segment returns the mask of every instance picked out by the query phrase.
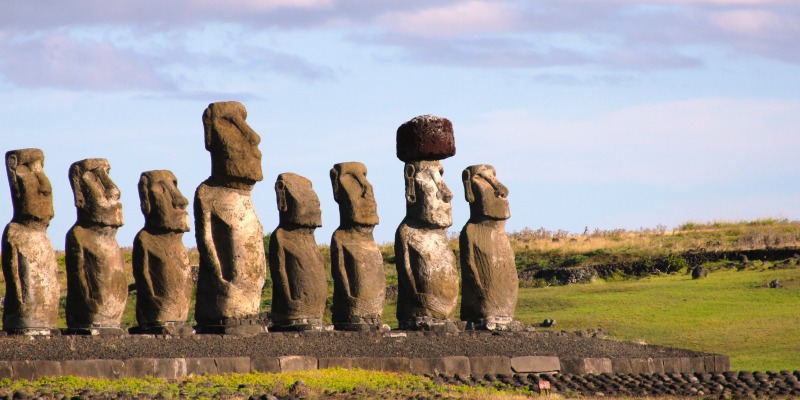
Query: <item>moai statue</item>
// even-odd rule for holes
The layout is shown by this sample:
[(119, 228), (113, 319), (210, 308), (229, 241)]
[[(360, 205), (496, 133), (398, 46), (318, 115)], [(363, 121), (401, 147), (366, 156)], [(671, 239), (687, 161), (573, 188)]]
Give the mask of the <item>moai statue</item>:
[(279, 216), (279, 225), (271, 235), (269, 246), (269, 265), (273, 285), (271, 322), (270, 329), (274, 331), (319, 331), (328, 329), (322, 324), (327, 295), (327, 281), (323, 258), (318, 248), (314, 235), (315, 229), (321, 226), (321, 212), (319, 200), (308, 179), (292, 173), (283, 173), (278, 176), (275, 186)]
[(123, 224), (122, 206), (120, 202), (120, 192), (109, 176), (110, 165), (106, 159), (87, 159), (71, 164), (69, 175), (77, 212), (77, 221), (66, 235), (67, 302), (66, 306), (67, 334), (124, 334), (120, 326), (127, 299), (128, 289), (122, 251), (116, 239), (116, 232)]
[(456, 325), (452, 321), (457, 303), (459, 284), (455, 258), (447, 239), (447, 228), (452, 225), (451, 192), (442, 179), (443, 168), (439, 160), (455, 155), (455, 146), (452, 125), (448, 119), (424, 114), (405, 123), (397, 129), (397, 157), (405, 163), (406, 216), (397, 230), (395, 241), (396, 264), (398, 279), (397, 317), (401, 329), (445, 331), (457, 331)]
[(247, 335), (262, 333), (266, 329), (259, 313), (262, 289), (266, 278), (266, 264), (263, 243), (263, 228), (256, 214), (251, 197), (251, 191), (255, 184), (263, 179), (261, 164), (261, 153), (258, 148), (260, 137), (245, 121), (247, 115), (245, 107), (237, 102), (220, 102), (210, 104), (203, 114), (206, 149), (210, 152), (212, 169), (210, 177), (198, 187), (194, 198), (195, 232), (200, 259), (195, 312), (198, 333), (221, 333)]
[(464, 170), (462, 176), (466, 198), (470, 206), (470, 218), (460, 233), (460, 252), (462, 279), (461, 319), (467, 322), (467, 330), (517, 330), (522, 328), (521, 324), (513, 319), (518, 294), (518, 278), (513, 251), (505, 231), (506, 220), (511, 217), (507, 198), (508, 190), (496, 177), (495, 168), (490, 165), (473, 165)]
[(356, 162), (347, 162), (334, 165), (330, 172), (334, 198), (339, 205), (340, 223), (331, 240), (331, 266), (334, 288), (332, 311), (332, 318), (335, 329), (356, 331), (369, 330), (388, 330), (388, 326), (382, 324), (381, 320), (386, 292), (385, 276), (382, 256), (373, 236), (374, 227), (379, 221), (372, 185), (366, 180), (367, 170), (363, 163)]
[(130, 333), (186, 335), (194, 332), (186, 323), (188, 315), (193, 285), (187, 250), (182, 241), (184, 233), (190, 230), (187, 210), (188, 201), (177, 188), (177, 179), (171, 171), (164, 170), (142, 172), (138, 185), (141, 209), (145, 219), (145, 227), (139, 231), (134, 240), (132, 262), (137, 291), (136, 314), (138, 326), (130, 329)]
[(22, 149), (7, 152), (5, 157), (7, 173), (12, 195), (13, 216), (11, 221), (5, 228), (2, 238), (2, 264), (6, 287), (5, 299), (3, 311), (3, 330), (11, 334), (48, 335), (54, 332), (58, 319), (58, 313), (60, 289), (57, 277), (57, 262), (53, 247), (46, 231), (54, 214), (51, 188), (50, 183), (43, 170), (44, 156), (40, 149)]

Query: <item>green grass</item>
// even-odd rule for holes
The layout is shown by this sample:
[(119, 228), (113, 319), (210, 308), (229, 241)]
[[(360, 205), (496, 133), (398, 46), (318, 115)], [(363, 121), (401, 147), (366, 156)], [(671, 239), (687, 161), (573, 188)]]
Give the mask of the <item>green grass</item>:
[[(526, 322), (539, 322), (546, 318), (557, 319), (557, 328), (569, 330), (600, 326), (617, 339), (684, 348), (730, 355), (733, 370), (775, 370), (800, 368), (800, 267), (791, 269), (733, 270), (721, 270), (711, 273), (707, 279), (694, 280), (686, 274), (648, 278), (639, 280), (601, 281), (591, 284), (520, 290), (517, 317)], [(784, 287), (776, 289), (765, 289), (761, 284), (778, 278)]]
[(72, 397), (88, 391), (94, 397), (115, 397), (119, 395), (150, 397), (161, 396), (168, 399), (177, 398), (247, 398), (251, 395), (270, 393), (281, 396), (292, 394), (292, 386), (301, 379), (304, 385), (306, 398), (315, 398), (348, 394), (347, 398), (353, 398), (354, 393), (360, 398), (372, 398), (387, 394), (392, 398), (408, 398), (419, 394), (458, 399), (491, 398), (518, 399), (527, 398), (531, 392), (507, 387), (503, 385), (470, 387), (461, 385), (438, 384), (425, 377), (388, 372), (334, 369), (290, 372), (281, 374), (257, 373), (189, 377), (175, 381), (151, 378), (147, 379), (125, 379), (115, 380), (71, 377), (45, 378), (31, 382), (24, 380), (0, 380), (0, 396), (11, 396), (16, 392), (45, 394)]

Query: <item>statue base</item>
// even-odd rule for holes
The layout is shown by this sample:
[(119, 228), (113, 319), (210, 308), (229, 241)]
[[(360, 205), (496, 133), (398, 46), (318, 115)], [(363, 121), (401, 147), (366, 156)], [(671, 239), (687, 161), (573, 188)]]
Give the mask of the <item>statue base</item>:
[(151, 324), (141, 325), (127, 329), (129, 334), (139, 334), (162, 335), (185, 336), (191, 335), (195, 333), (194, 329), (193, 329), (184, 322), (165, 322), (158, 324), (157, 323)]
[(217, 334), (241, 336), (251, 336), (268, 332), (267, 325), (261, 317), (256, 316), (248, 318), (223, 318), (215, 320), (202, 321), (198, 321), (198, 323), (194, 328), (197, 334)]
[(60, 336), (62, 331), (58, 329), (42, 328), (21, 328), (19, 329), (12, 329), (4, 330), (3, 333), (7, 335), (11, 335), (16, 336), (20, 335), (23, 336)]
[(348, 320), (344, 321), (334, 321), (333, 324), (335, 330), (340, 331), (355, 331), (364, 332), (368, 331), (375, 332), (384, 332), (392, 329), (387, 324), (383, 324), (380, 318), (370, 318), (352, 317)]
[(61, 331), (63, 335), (72, 335), (95, 336), (122, 336), (127, 335), (127, 331), (123, 329), (116, 327), (69, 327)]
[(269, 329), (274, 332), (297, 332), (301, 331), (306, 332), (315, 332), (332, 331), (334, 326), (325, 324), (321, 318), (299, 318), (297, 319), (292, 319), (281, 321), (273, 321)]
[(515, 321), (510, 317), (487, 316), (486, 318), (476, 319), (466, 321), (465, 331), (488, 331), (511, 332), (521, 332), (526, 330), (524, 325), (519, 321)]
[(442, 333), (457, 333), (459, 330), (457, 326), (453, 321), (445, 319), (440, 319), (429, 317), (415, 317), (399, 322), (399, 330), (424, 331)]

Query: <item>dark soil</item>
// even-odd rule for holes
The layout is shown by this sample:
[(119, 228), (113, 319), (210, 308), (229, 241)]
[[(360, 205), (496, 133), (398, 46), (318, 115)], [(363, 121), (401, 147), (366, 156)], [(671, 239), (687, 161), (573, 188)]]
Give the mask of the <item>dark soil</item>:
[(209, 335), (195, 335), (184, 337), (154, 336), (149, 335), (109, 336), (0, 337), (0, 360), (56, 360), (155, 358), (183, 358), (297, 355), (318, 357), (402, 357), (479, 356), (523, 356), (530, 355), (568, 357), (627, 358), (670, 357), (698, 357), (704, 353), (680, 349), (609, 340), (566, 332), (470, 333), (449, 334), (412, 332), (370, 333), (326, 332), (322, 333), (271, 333), (248, 337)]

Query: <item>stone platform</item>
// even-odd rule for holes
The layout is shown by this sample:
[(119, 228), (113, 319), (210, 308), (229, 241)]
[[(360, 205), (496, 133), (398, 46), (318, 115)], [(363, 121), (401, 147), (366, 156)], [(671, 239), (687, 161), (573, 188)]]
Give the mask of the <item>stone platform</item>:
[(219, 335), (162, 336), (148, 335), (108, 336), (55, 336), (51, 337), (9, 336), (0, 338), (0, 378), (25, 379), (64, 375), (115, 378), (152, 376), (173, 379), (205, 373), (213, 374), (258, 372), (280, 372), (338, 367), (390, 371), (429, 375), (470, 376), (554, 373), (582, 375), (587, 374), (713, 373), (730, 370), (728, 356), (696, 352), (688, 350), (624, 342), (565, 332), (536, 332), (490, 333), (480, 332), (430, 333), (392, 331), (385, 333), (359, 332), (269, 333), (246, 337)]

